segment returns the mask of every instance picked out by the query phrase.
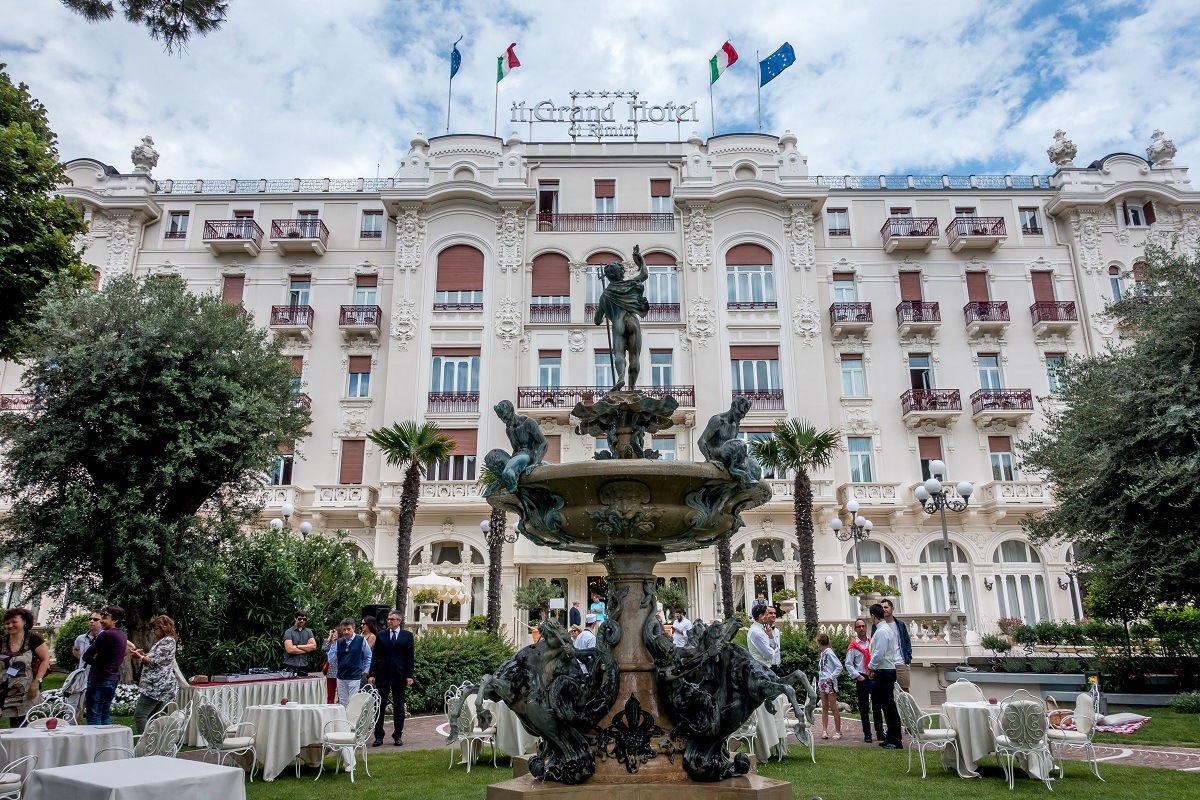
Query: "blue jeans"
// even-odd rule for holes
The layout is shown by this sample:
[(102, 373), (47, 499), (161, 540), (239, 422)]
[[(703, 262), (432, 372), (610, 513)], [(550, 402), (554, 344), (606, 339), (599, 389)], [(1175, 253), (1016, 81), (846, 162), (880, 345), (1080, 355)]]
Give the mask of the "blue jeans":
[(118, 682), (114, 680), (91, 681), (87, 686), (86, 695), (87, 710), (86, 715), (86, 721), (88, 725), (113, 724), (111, 708)]

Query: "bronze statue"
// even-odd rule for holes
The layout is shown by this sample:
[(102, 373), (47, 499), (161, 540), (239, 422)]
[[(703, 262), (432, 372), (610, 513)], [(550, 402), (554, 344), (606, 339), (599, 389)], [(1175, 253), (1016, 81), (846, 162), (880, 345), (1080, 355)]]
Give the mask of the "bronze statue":
[[(484, 465), (498, 477), (497, 483), (512, 492), (516, 492), (520, 476), (529, 472), (540, 463), (548, 451), (548, 443), (538, 424), (530, 417), (517, 414), (512, 403), (506, 399), (494, 405), (494, 410), (505, 423), (506, 434), (514, 453), (510, 454), (499, 448), (489, 451), (484, 458)], [(485, 496), (489, 496), (495, 484), (491, 484), (485, 492)]]
[(749, 451), (747, 444), (738, 438), (740, 423), (751, 408), (751, 400), (740, 396), (734, 399), (729, 410), (712, 416), (698, 441), (698, 447), (706, 460), (721, 465), (733, 476), (738, 478), (742, 489), (761, 479), (762, 470)]
[(629, 391), (634, 391), (640, 370), (640, 359), (642, 344), (640, 317), (646, 316), (650, 308), (644, 293), (644, 285), (649, 276), (646, 264), (640, 252), (640, 247), (635, 244), (632, 255), (633, 261), (639, 268), (638, 276), (625, 280), (624, 263), (616, 260), (603, 266), (603, 274), (608, 282), (599, 298), (597, 310), (594, 316), (594, 324), (599, 325), (606, 319), (611, 323), (611, 353), (615, 359), (613, 392), (620, 391), (628, 385)]

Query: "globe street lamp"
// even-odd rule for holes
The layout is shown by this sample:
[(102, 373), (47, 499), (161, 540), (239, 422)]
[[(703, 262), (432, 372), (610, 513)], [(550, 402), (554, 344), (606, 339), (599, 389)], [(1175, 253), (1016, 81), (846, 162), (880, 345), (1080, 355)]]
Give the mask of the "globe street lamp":
[(915, 490), (914, 495), (927, 514), (939, 513), (941, 521), (944, 555), (946, 565), (949, 606), (951, 611), (958, 611), (958, 597), (952, 569), (952, 551), (948, 536), (946, 509), (957, 512), (965, 511), (974, 487), (968, 482), (960, 482), (955, 487), (958, 497), (949, 496), (941, 481), (945, 478), (946, 465), (940, 460), (933, 460), (929, 467), (931, 477)]
[(858, 543), (868, 538), (873, 527), (873, 523), (859, 514), (860, 505), (858, 501), (852, 498), (845, 505), (845, 509), (851, 517), (851, 523), (844, 527), (840, 518), (836, 517), (830, 522), (830, 526), (837, 538), (841, 541), (854, 541), (854, 552), (857, 577), (861, 577), (861, 567)]
[[(283, 518), (275, 518), (270, 521), (269, 526), (272, 531), (280, 532), (289, 527), (289, 521), (291, 516), (295, 513), (295, 506), (289, 502), (286, 502), (281, 505), (280, 511)], [(306, 537), (313, 529), (312, 523), (308, 521), (302, 521), (298, 527), (302, 537)]]

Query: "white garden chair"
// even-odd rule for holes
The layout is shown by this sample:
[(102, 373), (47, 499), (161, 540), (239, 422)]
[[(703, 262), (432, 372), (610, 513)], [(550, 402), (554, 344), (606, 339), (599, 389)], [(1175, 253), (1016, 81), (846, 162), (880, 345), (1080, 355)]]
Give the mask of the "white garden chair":
[(54, 718), (60, 721), (56, 724), (71, 725), (77, 725), (76, 709), (71, 705), (58, 697), (51, 697), (32, 707), (26, 715), (26, 726), (34, 728), (45, 728), (48, 719)]
[[(1093, 742), (1093, 738), (1096, 722), (1096, 713), (1092, 693), (1082, 693), (1077, 696), (1075, 710), (1061, 718), (1057, 724), (1062, 727), (1052, 727), (1048, 729), (1047, 736), (1050, 752), (1057, 755), (1057, 767), (1061, 778), (1064, 774), (1062, 751), (1065, 747), (1083, 751), (1093, 774), (1101, 781), (1105, 780), (1099, 775), (1097, 757)], [(1067, 726), (1073, 726), (1076, 730), (1066, 730)]]
[(908, 771), (911, 772), (912, 760), (912, 750), (916, 748), (921, 766), (923, 779), (928, 776), (923, 752), (928, 749), (943, 750), (948, 747), (954, 748), (957, 758), (957, 731), (946, 724), (940, 713), (922, 714), (911, 694), (903, 691), (897, 683), (894, 689), (894, 697), (903, 726), (909, 735), (908, 750)]
[(729, 737), (731, 741), (744, 743), (748, 754), (754, 754), (757, 741), (757, 728), (753, 716), (739, 728)]
[(1052, 790), (1050, 774), (1054, 765), (1047, 738), (1048, 721), (1044, 703), (1036, 696), (1024, 690), (1019, 690), (1001, 702), (999, 720), (989, 715), (989, 723), (992, 727), (998, 759), (1008, 778), (1010, 790), (1015, 787), (1015, 763), (1018, 756), (1031, 760), (1038, 757), (1046, 770), (1043, 779), (1048, 789)]
[(450, 768), (453, 768), (454, 748), (465, 746), (467, 770), (468, 774), (475, 760), (475, 746), (488, 745), (492, 752), (494, 768), (496, 766), (497, 750), (495, 740), (497, 728), (495, 721), (487, 727), (481, 727), (476, 707), (477, 694), (471, 691), (476, 685), (470, 682), (465, 682), (458, 686), (453, 686), (446, 692), (446, 711), (448, 720), (452, 719), (456, 721), (455, 729), (456, 737), (448, 743), (451, 749)]
[[(199, 732), (206, 748), (204, 759), (206, 762), (209, 755), (216, 754), (218, 766), (222, 764), (227, 756), (243, 755), (248, 753), (250, 757), (250, 781), (253, 782), (253, 776), (256, 765), (256, 753), (254, 745), (256, 729), (253, 723), (243, 722), (231, 726), (216, 707), (206, 702), (202, 702), (197, 709), (197, 720)], [(230, 727), (234, 732), (232, 736), (229, 732)], [(242, 731), (248, 730), (248, 735)]]
[(201, 702), (210, 704), (216, 708), (227, 722), (227, 735), (237, 736), (237, 729), (243, 718), (243, 695), (236, 687), (231, 685), (205, 693), (201, 697)]
[(946, 687), (946, 702), (972, 702), (976, 701), (985, 702), (986, 698), (981, 688), (976, 684), (965, 678), (961, 678)]
[(94, 761), (111, 760), (102, 756), (111, 753), (122, 753), (131, 758), (150, 756), (162, 756), (174, 758), (182, 747), (185, 730), (184, 722), (176, 715), (158, 715), (154, 716), (148, 723), (143, 734), (138, 737), (133, 749), (123, 748), (106, 748), (96, 754)]
[[(0, 800), (20, 800), (24, 785), (30, 774), (36, 767), (38, 755), (28, 755), (8, 763), (0, 771)], [(3, 753), (3, 760), (7, 762), (7, 754), (0, 746), (0, 753)]]
[(347, 720), (331, 720), (324, 725), (321, 740), (322, 752), (318, 776), (313, 780), (319, 780), (323, 771), (326, 750), (330, 751), (339, 759), (335, 761), (335, 775), (340, 764), (341, 752), (347, 749), (351, 750), (347, 769), (353, 784), (356, 761), (355, 752), (362, 750), (365, 771), (371, 778), (367, 757), (367, 744), (373, 735), (374, 727), (380, 704), (380, 696), (373, 686), (368, 685), (351, 697), (347, 709)]

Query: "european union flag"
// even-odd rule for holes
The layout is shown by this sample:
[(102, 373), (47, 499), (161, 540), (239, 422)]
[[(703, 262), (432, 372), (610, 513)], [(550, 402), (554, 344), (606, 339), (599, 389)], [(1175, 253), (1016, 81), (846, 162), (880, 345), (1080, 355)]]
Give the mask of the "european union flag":
[(460, 68), (462, 59), (461, 54), (457, 47), (457, 45), (463, 37), (458, 38), (452, 47), (452, 52), (450, 55), (450, 78), (452, 79), (456, 75)]
[(760, 62), (760, 87), (765, 85), (780, 74), (783, 70), (795, 63), (796, 57), (793, 48), (789, 43), (785, 42), (776, 52)]

